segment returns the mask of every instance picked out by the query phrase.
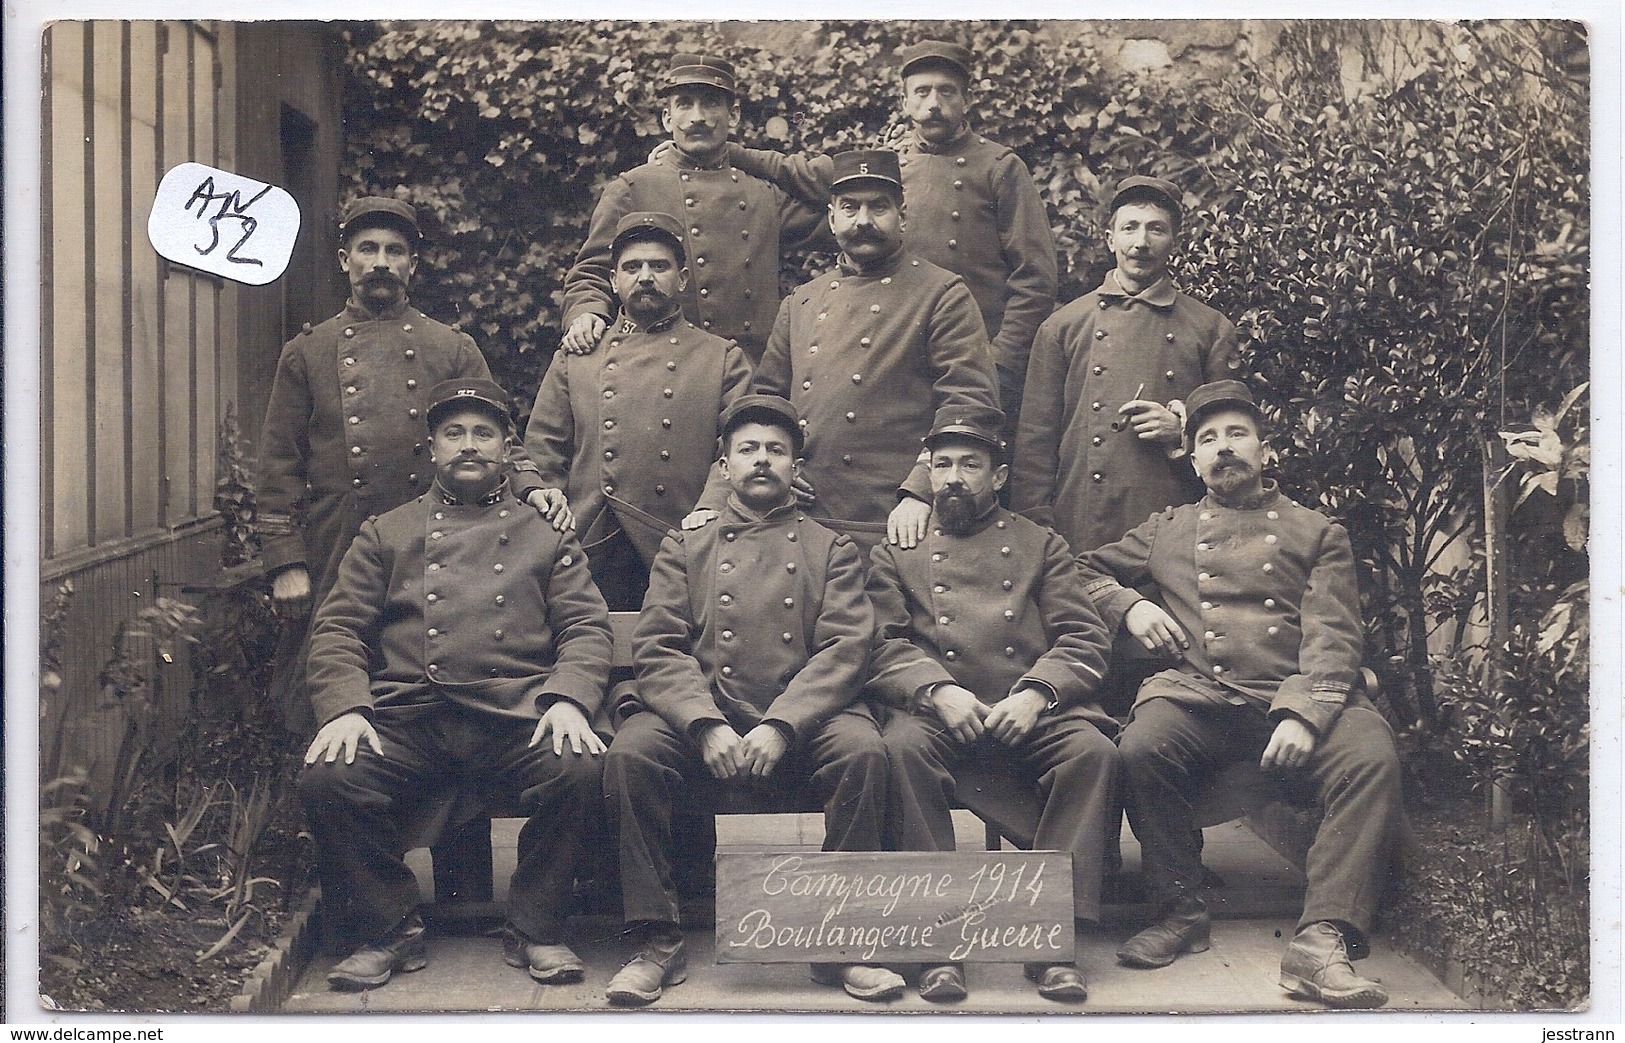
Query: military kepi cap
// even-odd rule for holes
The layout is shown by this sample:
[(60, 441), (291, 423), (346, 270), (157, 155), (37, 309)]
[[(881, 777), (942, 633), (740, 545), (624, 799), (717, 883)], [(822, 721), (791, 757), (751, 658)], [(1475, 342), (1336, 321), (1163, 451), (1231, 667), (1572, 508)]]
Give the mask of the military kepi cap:
[(430, 390), (427, 424), (432, 431), (449, 412), (459, 408), (475, 408), (499, 419), (505, 427), (511, 425), (511, 400), (502, 387), (493, 381), (481, 378), (464, 378), (441, 381)]
[(799, 454), (804, 444), (803, 423), (794, 405), (782, 397), (768, 394), (751, 394), (740, 397), (725, 409), (720, 418), (720, 437), (725, 452), (733, 431), (747, 423), (756, 422), (783, 428), (789, 431), (795, 451)]
[(665, 240), (675, 247), (680, 262), (685, 256), (682, 227), (674, 217), (666, 213), (650, 211), (639, 211), (626, 214), (618, 223), (612, 243), (612, 252), (618, 253), (627, 242), (646, 239)]
[(1231, 409), (1242, 411), (1252, 416), (1257, 423), (1262, 425), (1265, 419), (1252, 394), (1245, 384), (1236, 380), (1222, 380), (1201, 385), (1190, 393), (1185, 400), (1187, 417), (1186, 428), (1187, 441), (1193, 440), (1201, 422), (1205, 417), (1220, 410)]
[(997, 463), (1006, 457), (1007, 449), (1005, 442), (999, 437), (1005, 422), (1005, 414), (997, 407), (970, 405), (950, 405), (939, 408), (936, 412), (932, 428), (923, 440), (926, 447), (933, 450), (946, 441), (966, 440), (977, 443), (990, 450)]
[(733, 65), (724, 59), (712, 56), (687, 53), (677, 53), (672, 56), (670, 65), (662, 81), (659, 91), (662, 95), (684, 86), (699, 85), (720, 89), (732, 95), (737, 95), (735, 70)]
[(834, 157), (831, 189), (832, 195), (849, 182), (871, 181), (893, 187), (901, 194), (902, 184), (898, 154), (889, 150), (855, 150), (838, 154)]
[(1114, 189), (1108, 208), (1109, 213), (1114, 213), (1121, 205), (1138, 200), (1151, 200), (1168, 208), (1177, 224), (1183, 216), (1182, 192), (1177, 185), (1164, 179), (1141, 175), (1132, 175), (1121, 180)]
[(972, 78), (971, 66), (973, 55), (969, 49), (954, 43), (936, 40), (924, 40), (909, 46), (897, 53), (901, 64), (901, 76), (906, 77), (913, 73), (933, 67), (947, 67), (968, 82)]
[(397, 198), (378, 196), (366, 196), (353, 201), (344, 210), (341, 216), (339, 230), (342, 236), (358, 228), (383, 226), (396, 228), (414, 238), (421, 238), (422, 234), (418, 223), (417, 212), (411, 204)]

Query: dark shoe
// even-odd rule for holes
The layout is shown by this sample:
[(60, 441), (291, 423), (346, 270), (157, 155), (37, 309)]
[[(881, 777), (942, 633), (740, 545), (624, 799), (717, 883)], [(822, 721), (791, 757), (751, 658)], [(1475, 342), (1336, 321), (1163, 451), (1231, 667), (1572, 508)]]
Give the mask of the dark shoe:
[(395, 972), (410, 972), (423, 969), (427, 964), (425, 929), (421, 920), (415, 913), (405, 921), (392, 937), (383, 941), (364, 945), (334, 967), (327, 975), (328, 984), (335, 989), (354, 990), (374, 988), (387, 983)]
[(1204, 903), (1199, 899), (1187, 897), (1176, 901), (1165, 911), (1159, 922), (1129, 939), (1116, 951), (1119, 962), (1130, 967), (1157, 968), (1169, 965), (1182, 953), (1197, 953), (1209, 950), (1211, 920)]
[(1037, 992), (1040, 997), (1060, 1002), (1081, 1003), (1087, 1000), (1088, 993), (1086, 980), (1082, 971), (1074, 965), (1059, 964), (1051, 965), (1029, 963), (1024, 966), (1024, 975), (1038, 985)]
[(557, 984), (580, 982), (584, 977), (584, 967), (579, 957), (567, 946), (560, 944), (544, 944), (532, 942), (508, 924), (503, 930), (504, 960), (511, 967), (527, 967), (531, 977), (540, 983)]
[(963, 1000), (968, 995), (962, 967), (955, 963), (922, 967), (918, 988), (919, 995), (927, 1001), (941, 1003)]
[(683, 940), (680, 935), (673, 938), (651, 938), (637, 954), (612, 977), (606, 988), (605, 995), (609, 1002), (616, 1005), (643, 1005), (654, 1002), (662, 995), (664, 987), (679, 984), (686, 980), (687, 956)]
[(812, 980), (817, 983), (827, 985), (841, 985), (849, 996), (874, 1003), (900, 997), (906, 988), (906, 982), (901, 976), (885, 968), (871, 965), (812, 964), (810, 968)]
[(1356, 976), (1348, 958), (1346, 942), (1340, 930), (1331, 922), (1319, 921), (1306, 926), (1297, 933), (1282, 959), (1280, 985), (1291, 993), (1318, 1001), (1332, 1008), (1374, 1008), (1384, 1006), (1388, 1001), (1388, 994), (1378, 983)]

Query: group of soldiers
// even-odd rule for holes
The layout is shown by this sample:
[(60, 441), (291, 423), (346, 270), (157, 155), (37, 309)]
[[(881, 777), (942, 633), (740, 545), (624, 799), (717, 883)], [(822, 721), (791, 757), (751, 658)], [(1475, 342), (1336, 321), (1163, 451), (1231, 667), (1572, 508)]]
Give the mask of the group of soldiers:
[[(427, 962), (415, 880), (402, 860), (401, 813), (441, 776), (465, 772), (525, 807), (504, 935), (504, 959), (542, 982), (581, 981), (584, 966), (563, 937), (572, 880), (600, 815), (614, 831), (631, 958), (605, 987), (611, 1003), (645, 1005), (687, 976), (674, 867), (674, 815), (743, 792), (769, 806), (810, 788), (825, 804), (827, 851), (952, 850), (954, 770), (973, 760), (1025, 778), (1042, 807), (1034, 846), (1071, 854), (1077, 920), (1096, 923), (1108, 853), (1126, 805), (1157, 919), (1118, 949), (1120, 963), (1155, 968), (1209, 945), (1194, 802), (1219, 768), (1242, 759), (1312, 787), (1325, 815), (1308, 858), (1306, 908), (1281, 964), (1283, 987), (1333, 1007), (1381, 1006), (1382, 986), (1355, 974), (1399, 840), (1399, 772), (1391, 732), (1358, 689), (1363, 636), (1350, 543), (1341, 526), (1283, 497), (1269, 478), (1265, 418), (1238, 375), (1233, 325), (1172, 286), (1167, 269), (1184, 210), (1180, 190), (1157, 177), (1126, 177), (1107, 200), (1114, 267), (1098, 290), (1056, 310), (1056, 253), (1045, 208), (1021, 159), (967, 125), (973, 56), (958, 44), (925, 40), (897, 55), (911, 138), (900, 148), (806, 158), (745, 149), (730, 140), (741, 117), (734, 68), (715, 56), (676, 54), (659, 88), (670, 143), (606, 186), (564, 290), (565, 333), (521, 435), (473, 340), (411, 308), (406, 298), (421, 235), (413, 208), (393, 197), (364, 197), (343, 214), (339, 260), (352, 288), (345, 312), (295, 337), (283, 351), (262, 438), (261, 507), (267, 569), (279, 604), (314, 607), (311, 626), (290, 628), (285, 675), (316, 729), (301, 780), (328, 909), (357, 947), (329, 975), (335, 988), (371, 988)], [(779, 299), (780, 250), (825, 235), (840, 248), (839, 267)], [(901, 995), (908, 982), (885, 965), (815, 965), (813, 977), (871, 1002)], [(632, 681), (609, 692), (610, 610), (637, 610)], [(1083, 968), (1062, 962), (1025, 968), (1041, 996), (1075, 1004), (1088, 996)], [(918, 993), (940, 1003), (967, 995), (962, 966), (920, 967)], [(1102, 707), (1114, 689), (1129, 694), (1125, 724)]]

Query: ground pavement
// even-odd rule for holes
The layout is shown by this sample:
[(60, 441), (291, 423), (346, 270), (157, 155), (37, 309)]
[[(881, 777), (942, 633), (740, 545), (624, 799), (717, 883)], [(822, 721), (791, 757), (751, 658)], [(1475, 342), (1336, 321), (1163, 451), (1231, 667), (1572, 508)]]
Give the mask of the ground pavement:
[[(805, 965), (716, 964), (713, 960), (714, 935), (709, 929), (690, 932), (690, 975), (685, 983), (670, 988), (651, 1010), (809, 1011), (854, 1013), (959, 1011), (996, 1013), (1275, 1012), (1319, 1010), (1319, 1005), (1293, 999), (1277, 985), (1280, 956), (1294, 928), (1303, 893), (1302, 876), (1238, 821), (1205, 830), (1204, 862), (1226, 885), (1208, 898), (1216, 917), (1209, 952), (1184, 956), (1165, 969), (1135, 970), (1116, 965), (1115, 947), (1138, 928), (1143, 906), (1107, 905), (1101, 929), (1077, 935), (1078, 960), (1089, 980), (1089, 1000), (1081, 1007), (1040, 1000), (1015, 964), (968, 964), (969, 998), (955, 1005), (927, 1004), (911, 990), (901, 999), (885, 1004), (860, 1003), (836, 988), (812, 984)], [(324, 977), (336, 957), (320, 956), (306, 971), (282, 1009), (302, 1013), (604, 1010), (603, 987), (631, 952), (612, 919), (599, 917), (572, 921), (572, 944), (586, 964), (586, 979), (577, 985), (543, 986), (502, 962), (500, 941), (494, 937), (431, 935), (428, 967), (366, 992), (330, 991)], [(1356, 968), (1390, 990), (1389, 1010), (1462, 1009), (1462, 1000), (1416, 963), (1380, 945)], [(719, 847), (729, 850), (817, 848), (822, 836), (821, 815), (743, 816), (718, 818)], [(517, 820), (499, 820), (494, 829), (499, 896), (512, 869)], [(966, 812), (954, 812), (960, 850), (981, 848), (981, 824)], [(1122, 846), (1126, 872), (1138, 869), (1139, 849), (1125, 827)], [(432, 888), (424, 851), (409, 857), (427, 894)]]

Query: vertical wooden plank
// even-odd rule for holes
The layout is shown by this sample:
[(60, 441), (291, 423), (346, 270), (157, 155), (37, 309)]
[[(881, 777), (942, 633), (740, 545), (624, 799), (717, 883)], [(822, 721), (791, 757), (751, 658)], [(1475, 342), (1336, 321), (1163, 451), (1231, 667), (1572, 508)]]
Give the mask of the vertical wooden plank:
[[(220, 279), (195, 276), (196, 372), (194, 386), (196, 420), (193, 431), (194, 472), (193, 517), (207, 515), (212, 508), (215, 436), (218, 420), (218, 359), (224, 339), (218, 324), (219, 315)], [(190, 29), (194, 47), (192, 67), (193, 101), (192, 115), (196, 155), (200, 162), (219, 166), (216, 94), (216, 50), (212, 38), (194, 27)]]
[[(163, 289), (163, 392), (165, 523), (174, 526), (190, 516), (193, 483), (192, 464), (191, 319), (190, 297), (193, 277), (183, 269), (165, 266)], [(162, 167), (164, 171), (194, 158), (191, 122), (190, 29), (184, 22), (166, 22), (161, 30), (167, 41), (160, 68)]]
[(91, 24), (93, 73), (90, 178), (94, 187), (92, 234), (92, 293), (95, 299), (94, 340), (94, 453), (92, 464), (95, 493), (93, 538), (99, 543), (127, 536), (125, 457), (125, 340), (129, 325), (124, 314), (124, 238), (127, 221), (123, 199), (128, 176), (124, 161), (125, 120), (122, 94), (123, 26), (115, 21), (97, 21)]
[(42, 34), (41, 50), (43, 95), (41, 101), (41, 168), (40, 173), (41, 217), (41, 270), (43, 274), (41, 292), (40, 368), (41, 422), (39, 471), (40, 553), (42, 564), (54, 554), (54, 511), (55, 477), (53, 471), (53, 440), (49, 435), (54, 412), (53, 383), (54, 303), (52, 275), (54, 264), (54, 196), (52, 151), (53, 147), (53, 109), (57, 80), (53, 71), (53, 36), (48, 27)]
[(44, 418), (50, 443), (53, 496), (53, 525), (50, 548), (54, 556), (85, 546), (89, 541), (88, 510), (89, 447), (87, 438), (89, 407), (85, 360), (88, 351), (85, 193), (86, 187), (85, 126), (86, 29), (84, 23), (61, 21), (51, 26), (51, 140), (45, 144), (50, 154), (53, 201), (50, 280), (52, 285), (51, 343), (45, 346), (51, 357), (51, 410)]
[[(243, 421), (239, 387), (239, 353), (252, 349), (253, 341), (245, 336), (239, 322), (239, 310), (248, 291), (238, 283), (227, 283), (219, 297), (217, 353), (217, 415), (205, 462), (209, 465), (207, 479), (209, 498), (207, 502), (211, 507), (218, 462), (218, 426), (229, 402), (236, 405), (239, 421)], [(218, 70), (215, 99), (216, 148), (220, 167), (241, 172), (237, 144), (237, 26), (228, 22), (218, 21), (211, 24), (217, 30), (216, 59)], [(247, 435), (253, 439), (257, 434), (250, 430)]]
[(144, 234), (157, 186), (157, 123), (159, 118), (156, 76), (160, 75), (157, 25), (151, 21), (136, 21), (129, 26), (130, 224), (130, 331), (131, 445), (130, 462), (132, 530), (139, 533), (163, 526), (159, 505), (162, 464), (159, 433), (162, 425), (159, 404), (161, 331), (158, 302), (161, 295), (160, 261)]

